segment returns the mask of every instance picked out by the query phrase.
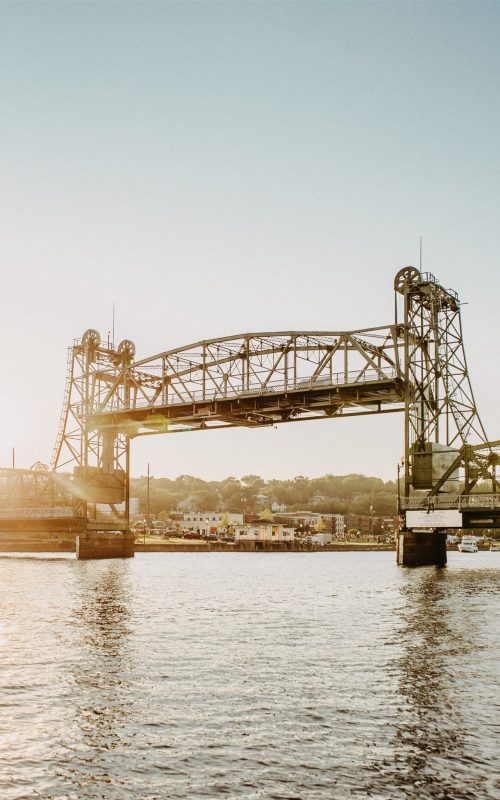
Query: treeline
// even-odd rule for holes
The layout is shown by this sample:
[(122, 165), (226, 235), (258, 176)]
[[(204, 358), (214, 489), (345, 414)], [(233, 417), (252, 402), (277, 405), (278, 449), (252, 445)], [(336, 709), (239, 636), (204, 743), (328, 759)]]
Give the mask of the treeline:
[[(151, 477), (149, 483), (149, 506), (151, 514), (158, 515), (180, 510), (205, 511), (226, 511), (236, 513), (256, 513), (264, 507), (270, 507), (275, 502), (293, 511), (310, 509), (322, 513), (344, 513), (386, 515), (396, 514), (396, 482), (357, 474), (342, 476), (326, 475), (319, 478), (296, 477), (290, 480), (265, 480), (259, 476), (251, 474), (241, 478), (229, 477), (221, 481), (206, 481), (190, 475), (182, 475), (174, 480)], [(139, 497), (144, 512), (147, 501), (147, 477), (131, 479), (131, 496)]]

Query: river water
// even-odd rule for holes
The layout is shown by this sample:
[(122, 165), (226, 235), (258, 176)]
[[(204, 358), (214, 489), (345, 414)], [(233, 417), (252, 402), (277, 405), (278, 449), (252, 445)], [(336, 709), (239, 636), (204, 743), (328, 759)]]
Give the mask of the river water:
[(0, 797), (4, 800), (23, 798), (115, 799), (132, 798), (246, 798), (272, 800), (439, 798), (481, 800), (500, 797), (500, 552), (450, 555), (448, 568), (401, 569), (395, 566), (393, 553), (189, 553), (139, 554), (132, 560), (78, 562), (71, 558), (0, 558)]

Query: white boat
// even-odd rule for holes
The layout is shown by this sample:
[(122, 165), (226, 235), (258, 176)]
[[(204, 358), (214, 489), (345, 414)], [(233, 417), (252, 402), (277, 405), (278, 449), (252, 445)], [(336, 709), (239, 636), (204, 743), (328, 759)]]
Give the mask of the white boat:
[(463, 536), (461, 542), (457, 545), (459, 552), (473, 553), (478, 552), (478, 549), (476, 537), (472, 536)]

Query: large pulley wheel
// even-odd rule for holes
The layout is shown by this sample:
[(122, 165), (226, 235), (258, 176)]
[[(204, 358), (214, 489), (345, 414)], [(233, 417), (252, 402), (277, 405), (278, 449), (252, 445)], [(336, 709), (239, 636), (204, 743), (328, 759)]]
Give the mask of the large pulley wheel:
[(421, 273), (415, 267), (407, 266), (398, 271), (394, 280), (394, 289), (401, 294), (404, 294), (405, 288), (417, 285), (421, 279)]
[(135, 344), (130, 340), (126, 339), (122, 340), (118, 346), (117, 351), (120, 355), (123, 363), (130, 363), (133, 359), (136, 351)]
[(101, 340), (100, 334), (97, 330), (93, 329), (89, 329), (82, 335), (82, 343), (91, 347), (95, 348), (99, 347)]

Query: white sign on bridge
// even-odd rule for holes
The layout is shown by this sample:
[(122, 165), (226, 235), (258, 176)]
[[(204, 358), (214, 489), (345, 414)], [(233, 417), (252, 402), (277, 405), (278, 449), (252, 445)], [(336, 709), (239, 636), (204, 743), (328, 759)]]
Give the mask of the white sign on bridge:
[(462, 519), (462, 514), (457, 510), (414, 510), (410, 511), (406, 511), (406, 526), (408, 529), (421, 528), (461, 528), (463, 524)]

